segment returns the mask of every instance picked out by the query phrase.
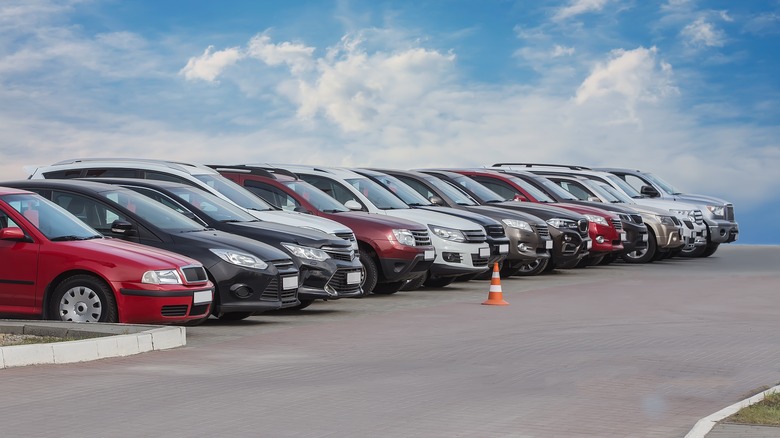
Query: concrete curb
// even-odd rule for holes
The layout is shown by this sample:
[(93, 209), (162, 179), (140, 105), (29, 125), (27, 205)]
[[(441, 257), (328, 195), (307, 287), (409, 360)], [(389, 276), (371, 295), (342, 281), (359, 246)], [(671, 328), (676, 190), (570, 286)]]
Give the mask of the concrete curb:
[(106, 358), (127, 356), (150, 351), (174, 348), (186, 345), (186, 327), (91, 323), (87, 324), (47, 321), (16, 321), (0, 320), (0, 333), (23, 334), (77, 338), (77, 340), (51, 343), (8, 346), (0, 347), (0, 369), (29, 365), (46, 364), (61, 364), (88, 361)]
[(760, 393), (722, 409), (710, 415), (699, 420), (684, 438), (704, 438), (718, 422), (746, 407), (761, 401), (769, 394), (780, 392), (780, 384)]

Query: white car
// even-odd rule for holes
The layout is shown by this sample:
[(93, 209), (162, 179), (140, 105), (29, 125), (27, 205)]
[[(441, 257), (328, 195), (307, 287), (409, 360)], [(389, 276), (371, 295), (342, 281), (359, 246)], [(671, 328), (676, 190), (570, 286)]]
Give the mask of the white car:
[(457, 277), (485, 272), (489, 267), (490, 248), (486, 242), (486, 235), (483, 227), (472, 221), (437, 212), (411, 208), (389, 192), (385, 188), (364, 176), (347, 169), (316, 167), (296, 165), (273, 165), (293, 172), (303, 179), (331, 196), (351, 209), (386, 215), (413, 221), (426, 225), (430, 232), (431, 240), (436, 252), (434, 263), (429, 270), (425, 285), (439, 287), (447, 285)]
[(198, 187), (243, 208), (262, 221), (280, 223), (292, 226), (318, 230), (351, 241), (354, 249), (359, 249), (352, 230), (337, 222), (328, 219), (306, 214), (277, 209), (237, 184), (224, 177), (213, 169), (203, 165), (159, 160), (135, 159), (119, 159), (77, 159), (62, 161), (49, 166), (35, 168), (29, 179), (110, 178), (129, 178), (152, 179), (178, 182)]

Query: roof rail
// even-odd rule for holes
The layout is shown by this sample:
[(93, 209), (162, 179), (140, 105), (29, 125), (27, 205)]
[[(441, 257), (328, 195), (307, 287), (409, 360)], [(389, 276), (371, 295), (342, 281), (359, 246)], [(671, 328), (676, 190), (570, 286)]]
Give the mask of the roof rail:
[(591, 170), (589, 167), (574, 165), (553, 164), (543, 163), (496, 163), (491, 166), (494, 167), (525, 167), (529, 168), (534, 167), (554, 167), (567, 168), (571, 170)]
[(206, 169), (208, 167), (200, 164), (157, 159), (137, 158), (78, 158), (63, 160), (55, 163), (51, 166), (80, 163), (99, 162), (112, 162), (143, 163), (157, 164), (180, 170), (184, 170), (186, 167)]
[(297, 179), (301, 179), (294, 172), (284, 169), (271, 166), (245, 165), (206, 165), (216, 170), (225, 170), (245, 173), (276, 179), (277, 174), (291, 177)]

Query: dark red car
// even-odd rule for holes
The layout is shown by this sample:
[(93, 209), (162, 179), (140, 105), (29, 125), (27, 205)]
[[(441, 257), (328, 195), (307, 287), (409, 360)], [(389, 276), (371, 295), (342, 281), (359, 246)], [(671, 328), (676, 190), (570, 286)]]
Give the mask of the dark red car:
[(507, 199), (514, 200), (550, 204), (584, 215), (589, 221), (589, 235), (592, 241), (592, 246), (587, 264), (598, 264), (605, 255), (622, 252), (624, 248), (622, 243), (625, 238), (620, 217), (616, 214), (594, 207), (558, 202), (548, 196), (543, 192), (521, 178), (505, 173), (488, 170), (453, 170), (459, 173), (470, 177)]
[(151, 247), (104, 237), (57, 205), (31, 192), (0, 187), (0, 315), (81, 322), (136, 323), (180, 323), (200, 319), (209, 314), (213, 296), (213, 285), (209, 282), (204, 268), (199, 262), (181, 255)]
[(308, 213), (338, 222), (353, 230), (358, 241), (361, 261), (366, 271), (366, 279), (362, 288), (367, 292), (390, 294), (396, 292), (409, 280), (423, 275), (434, 261), (435, 253), (427, 228), (423, 225), (395, 218), (350, 210), (323, 192), (289, 172), (279, 169), (268, 169), (246, 166), (233, 166), (227, 167), (213, 166), (221, 174), (268, 202), (283, 209)]

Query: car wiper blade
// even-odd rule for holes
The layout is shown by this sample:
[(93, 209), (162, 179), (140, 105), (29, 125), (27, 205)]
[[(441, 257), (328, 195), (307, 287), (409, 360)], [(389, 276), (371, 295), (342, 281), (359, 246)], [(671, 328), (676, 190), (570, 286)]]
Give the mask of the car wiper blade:
[(236, 219), (229, 219), (225, 220), (222, 220), (219, 222), (224, 223), (234, 223), (251, 222), (257, 222), (255, 221), (248, 221)]
[(506, 200), (499, 200), (491, 199), (484, 202), (489, 204), (492, 203), (497, 203), (506, 202)]
[(83, 240), (89, 240), (103, 238), (104, 236), (97, 234), (98, 235), (94, 235), (83, 238)]
[(65, 236), (60, 236), (50, 239), (52, 241), (70, 241), (85, 240), (86, 238), (82, 236), (70, 235), (63, 235)]

